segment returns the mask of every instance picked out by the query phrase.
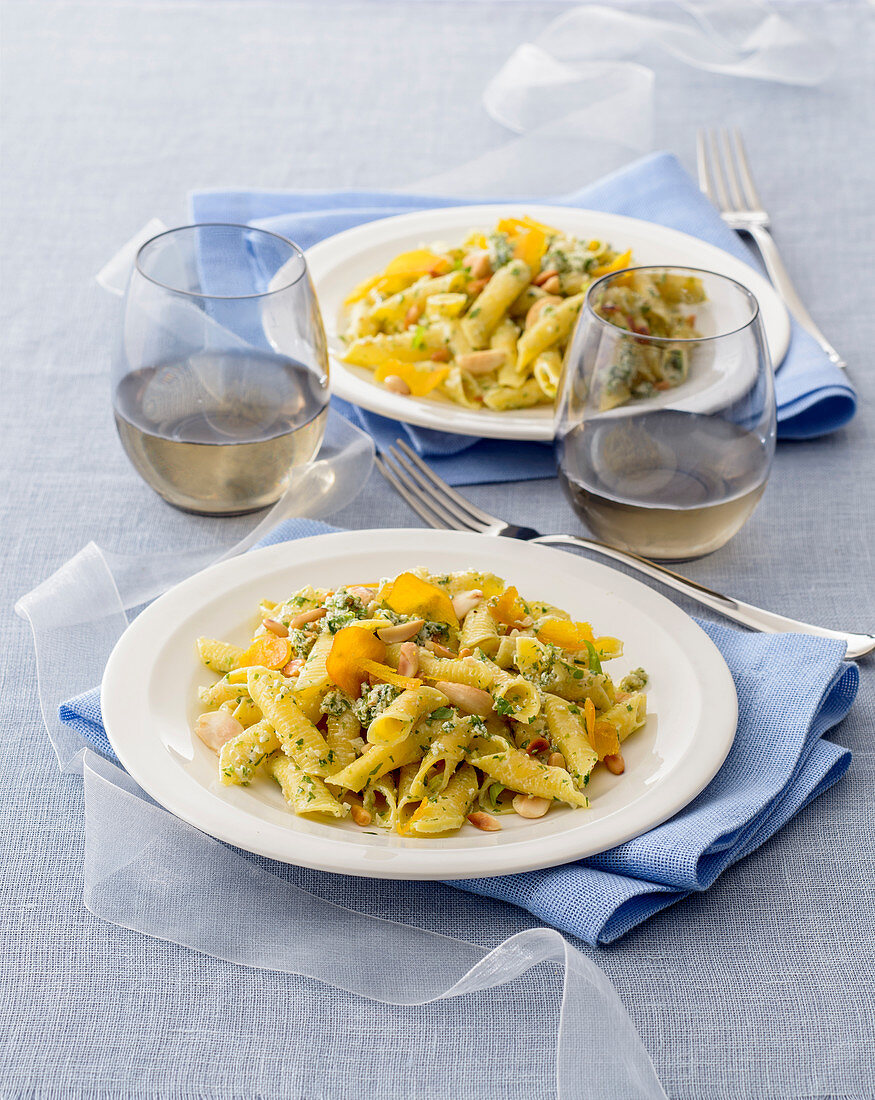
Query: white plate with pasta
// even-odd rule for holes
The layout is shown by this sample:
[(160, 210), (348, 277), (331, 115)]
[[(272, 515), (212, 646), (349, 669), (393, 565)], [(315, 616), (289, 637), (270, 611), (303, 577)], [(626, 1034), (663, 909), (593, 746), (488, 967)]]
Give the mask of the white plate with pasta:
[[(146, 792), (173, 813), (217, 839), (274, 859), (337, 873), (411, 879), (448, 879), (516, 873), (590, 856), (647, 831), (685, 806), (712, 779), (732, 745), (738, 711), (733, 681), (719, 652), (696, 624), (668, 600), (633, 579), (593, 562), (527, 543), (456, 533), (401, 529), (331, 534), (270, 547), (209, 567), (154, 602), (131, 624), (109, 658), (100, 700), (108, 736), (123, 765)], [(314, 662), (297, 647), (314, 631), (305, 648), (315, 656), (321, 641), (348, 656), (317, 693), (306, 746), (275, 707), (314, 691), (297, 682)], [(474, 655), (443, 657), (439, 637), (454, 651), (460, 635), (440, 632), (441, 598), (427, 592), (426, 636), (410, 642), (410, 613), (419, 609), (430, 578), (450, 593)], [(336, 699), (348, 689), (350, 646), (335, 641), (369, 632), (374, 674), (363, 681), (356, 722)], [(205, 711), (208, 725), (235, 722), (232, 739), (222, 732), (221, 765), (240, 769), (232, 782), (220, 773), (220, 759), (199, 736)], [(391, 627), (422, 655), (418, 676), (383, 695), (387, 680), (407, 672)], [(537, 661), (544, 640), (581, 651), (539, 679)], [(366, 607), (347, 591), (398, 576), (408, 576)], [(401, 718), (419, 731), (420, 749), (410, 753), (411, 733), (399, 742), (397, 710), (411, 694), (420, 701)], [(256, 624), (273, 615), (284, 622), (303, 614), (304, 623), (280, 633)], [(426, 791), (398, 811), (415, 772), (426, 781)], [(259, 752), (228, 756), (225, 750), (240, 742), (241, 730)], [(400, 607), (375, 635), (376, 605)], [(494, 673), (495, 681), (453, 673), (452, 666)], [(624, 770), (615, 775), (604, 763), (621, 752)], [(483, 814), (500, 825), (483, 830), (469, 820)], [(595, 649), (612, 670), (592, 671)], [(477, 713), (468, 696), (494, 703)], [(319, 801), (327, 790), (341, 812)], [(236, 655), (222, 675), (222, 652)], [(603, 720), (588, 726), (587, 708)], [(292, 669), (275, 670), (292, 653)], [(487, 616), (476, 592), (490, 603)], [(378, 639), (390, 627), (388, 645)]]
[[(758, 297), (773, 363), (779, 365), (788, 348), (790, 332), (788, 313), (769, 283), (749, 265), (718, 248), (689, 235), (637, 219), (572, 208), (519, 203), (448, 208), (407, 214), (372, 222), (336, 235), (307, 250), (307, 260), (324, 318), (331, 362), (332, 392), (369, 411), (418, 426), (458, 434), (517, 440), (550, 441), (553, 437), (553, 412), (550, 392), (578, 305), (592, 276), (619, 266), (662, 264), (711, 270), (737, 279)], [(530, 268), (512, 275), (506, 264), (501, 270), (508, 294), (514, 294), (513, 281), (534, 282), (515, 301), (489, 333), (478, 332), (487, 313), (483, 299), (496, 296), (495, 286), (482, 286), (471, 266), (480, 251), (492, 257), (493, 269), (513, 255), (495, 256), (506, 243), (479, 234), (514, 224), (521, 235), (555, 227), (574, 244), (547, 241), (529, 258)], [(410, 302), (410, 280), (384, 275), (391, 264), (434, 253), (448, 254), (451, 264), (431, 268), (429, 298), (416, 299), (425, 292), (418, 286)], [(525, 333), (533, 319), (528, 310), (540, 295), (548, 299), (541, 321), (556, 308), (553, 323), (564, 335), (543, 349)], [(265, 317), (269, 339), (283, 343), (281, 319)], [(364, 290), (371, 298), (368, 318), (361, 300), (349, 302)], [(553, 285), (546, 278), (557, 265), (565, 268)], [(532, 242), (509, 241), (520, 255)], [(485, 357), (505, 360), (490, 370)], [(411, 357), (422, 370), (409, 373)], [(523, 400), (544, 403), (515, 408)], [(403, 346), (407, 333), (413, 349)], [(412, 274), (424, 283), (423, 271)]]

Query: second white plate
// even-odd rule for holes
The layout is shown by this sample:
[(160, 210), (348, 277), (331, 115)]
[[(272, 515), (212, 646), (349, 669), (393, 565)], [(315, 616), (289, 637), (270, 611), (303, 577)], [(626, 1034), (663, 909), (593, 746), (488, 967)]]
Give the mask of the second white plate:
[(632, 248), (637, 265), (664, 264), (702, 268), (732, 277), (750, 289), (758, 299), (773, 364), (779, 366), (789, 346), (790, 326), (787, 310), (767, 280), (747, 264), (723, 250), (687, 234), (637, 219), (576, 208), (519, 203), (455, 207), (407, 214), (372, 222), (332, 236), (305, 253), (324, 319), (331, 358), (331, 389), (334, 394), (367, 410), (414, 425), (457, 434), (516, 440), (551, 441), (553, 437), (553, 409), (549, 407), (504, 412), (469, 410), (442, 397), (425, 399), (397, 396), (373, 381), (372, 372), (342, 362), (344, 347), (337, 330), (344, 301), (354, 286), (385, 267), (396, 254), (442, 239), (453, 245), (463, 240), (474, 228), (493, 226), (499, 219), (524, 213), (579, 237), (607, 240), (618, 249)]

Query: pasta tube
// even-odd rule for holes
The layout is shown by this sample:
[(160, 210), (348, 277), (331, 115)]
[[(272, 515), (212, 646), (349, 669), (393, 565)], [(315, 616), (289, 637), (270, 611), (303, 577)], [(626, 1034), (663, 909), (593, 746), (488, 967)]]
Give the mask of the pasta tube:
[(375, 745), (395, 745), (403, 741), (411, 732), (416, 722), (426, 714), (447, 703), (447, 698), (443, 693), (432, 687), (422, 686), (417, 688), (406, 690), (373, 720), (367, 728), (367, 741)]
[(527, 285), (531, 276), (531, 268), (520, 260), (513, 260), (497, 271), (477, 298), (461, 323), (463, 330), (474, 350), (487, 347), (491, 335), (498, 325), (507, 309)]
[(268, 722), (262, 721), (248, 728), (241, 734), (226, 743), (221, 747), (219, 755), (219, 780), (225, 785), (247, 785), (260, 765), (273, 753), (280, 749), (280, 742), (273, 728)]
[(495, 740), (479, 739), (488, 743), (480, 746), (484, 751), (479, 755), (472, 755), (469, 763), (510, 789), (517, 792), (565, 802), (572, 806), (588, 807), (589, 803), (587, 797), (576, 789), (567, 770), (549, 766), (511, 746), (503, 747)]
[(559, 305), (544, 310), (537, 322), (520, 337), (518, 348), (518, 368), (522, 369), (534, 360), (543, 350), (569, 338), (586, 295), (582, 293), (566, 299)]
[(284, 752), (293, 758), (298, 766), (309, 774), (323, 777), (329, 773), (329, 748), (319, 730), (305, 715), (296, 701), (288, 680), (282, 674), (255, 667), (248, 671), (248, 683), (250, 694), (270, 724), (275, 730)]
[(405, 828), (405, 835), (433, 835), (457, 830), (464, 822), (473, 805), (479, 790), (479, 784), (476, 772), (470, 764), (463, 764), (454, 774), (444, 790), (423, 800), (410, 817)]
[(337, 818), (345, 817), (349, 813), (350, 807), (336, 798), (319, 778), (308, 774), (301, 770), (291, 758), (282, 753), (277, 753), (268, 763), (269, 770), (280, 786), (287, 802), (296, 815), (304, 815), (320, 813)]

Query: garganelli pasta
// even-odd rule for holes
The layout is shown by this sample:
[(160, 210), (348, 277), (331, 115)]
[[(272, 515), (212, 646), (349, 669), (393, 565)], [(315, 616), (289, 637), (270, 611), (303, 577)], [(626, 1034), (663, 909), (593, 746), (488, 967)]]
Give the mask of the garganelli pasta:
[[(516, 410), (553, 403), (557, 393), (563, 361), (589, 286), (603, 275), (621, 271), (601, 302), (600, 315), (630, 332), (687, 340), (696, 335), (685, 305), (704, 299), (700, 280), (667, 275), (658, 280), (642, 272), (625, 271), (634, 263), (631, 250), (619, 252), (603, 240), (581, 240), (524, 216), (502, 219), (490, 233), (475, 231), (458, 247), (437, 244), (397, 255), (385, 269), (354, 288), (346, 300), (341, 329), (346, 363), (371, 370), (375, 381), (393, 392), (414, 397), (442, 397), (471, 409)], [(623, 362), (615, 363), (603, 389), (602, 403), (607, 408), (684, 382), (688, 367), (686, 348), (648, 348), (641, 352), (633, 346)]]
[(524, 598), (495, 575), (471, 571), (437, 575), (414, 569), (390, 579), (327, 590), (306, 587), (281, 604), (263, 601), (258, 610), (260, 622), (247, 648), (208, 638), (197, 639), (197, 650), (205, 666), (224, 675), (198, 692), (204, 710), (194, 729), (218, 755), (221, 783), (245, 785), (261, 776), (274, 778), (294, 814), (353, 821), (415, 837), (443, 836), (469, 823), (492, 830), (501, 827), (495, 815), (513, 812), (528, 818), (542, 817), (554, 803), (585, 809), (590, 774), (602, 761), (615, 775), (623, 771), (621, 743), (646, 722), (645, 673), (640, 668), (615, 685), (601, 663), (622, 654), (622, 643), (614, 637), (595, 637), (590, 625), (549, 604)]

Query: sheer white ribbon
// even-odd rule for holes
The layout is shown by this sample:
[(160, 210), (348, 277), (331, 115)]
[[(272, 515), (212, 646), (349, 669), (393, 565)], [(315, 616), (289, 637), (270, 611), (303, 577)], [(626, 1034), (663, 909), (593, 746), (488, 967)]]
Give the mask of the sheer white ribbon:
[[(556, 932), (542, 927), (518, 934), (489, 952), (473, 944), (350, 911), (303, 891), (188, 826), (152, 803), (126, 774), (82, 747), (81, 739), (58, 721), (58, 703), (99, 683), (107, 657), (128, 622), (126, 614), (205, 565), (243, 552), (284, 518), (326, 516), (351, 500), (365, 482), (373, 459), (373, 441), (333, 414), (317, 461), (297, 470), (285, 495), (246, 537), (228, 549), (134, 556), (109, 553), (91, 543), (16, 605), (34, 631), (42, 715), (62, 769), (84, 771), (87, 817), (86, 905), (106, 920), (234, 962), (301, 975), (386, 1003), (414, 1005), (486, 991), (512, 980), (543, 961), (559, 963), (566, 969), (556, 1059), (556, 1089), (563, 1098), (586, 1094), (601, 1097), (664, 1097), (647, 1053), (617, 995), (604, 974)], [(690, 0), (665, 19), (592, 4), (570, 10), (551, 23), (535, 41), (518, 47), (483, 93), (485, 110), (519, 137), (463, 167), (417, 183), (410, 190), (475, 194), (505, 193), (544, 194), (570, 190), (651, 148), (655, 73), (640, 60), (665, 55), (711, 73), (805, 85), (822, 82), (832, 67), (831, 50), (753, 0)], [(120, 294), (138, 245), (163, 227), (153, 221), (112, 259), (97, 278), (106, 289)], [(440, 1060), (417, 1065), (415, 1085), (423, 1094), (444, 1095)]]
[[(468, 942), (352, 911), (287, 883), (150, 803), (126, 774), (89, 752), (85, 762), (87, 834), (85, 903), (92, 912), (108, 921), (236, 963), (313, 978), (334, 987), (391, 1005), (419, 1005), (481, 993), (514, 980), (545, 961), (564, 967), (563, 998), (557, 1042), (556, 1083), (559, 1097), (594, 1096), (603, 1100), (665, 1097), (648, 1055), (612, 984), (602, 971), (552, 929), (538, 928), (518, 933), (490, 951)], [(394, 1082), (400, 1095), (446, 1096), (446, 1060), (419, 1058), (415, 1043), (408, 1053), (415, 1070), (408, 1080)], [(499, 1067), (470, 1066), (470, 1081), (478, 1071), (493, 1075)], [(526, 1036), (507, 1034), (507, 1049), (520, 1042), (525, 1050)], [(513, 1063), (504, 1061), (503, 1073), (514, 1073)], [(423, 1044), (435, 1044), (434, 1036), (423, 1036)]]
[(835, 63), (833, 47), (799, 29), (791, 21), (756, 0), (687, 0), (666, 7), (659, 17), (593, 3), (572, 8), (550, 23), (532, 42), (521, 44), (488, 83), (482, 100), (488, 115), (519, 137), (463, 165), (419, 181), (404, 190), (428, 193), (552, 195), (574, 190), (651, 150), (653, 141), (654, 99), (658, 68), (668, 59), (719, 75), (799, 85), (817, 85), (827, 78)]

